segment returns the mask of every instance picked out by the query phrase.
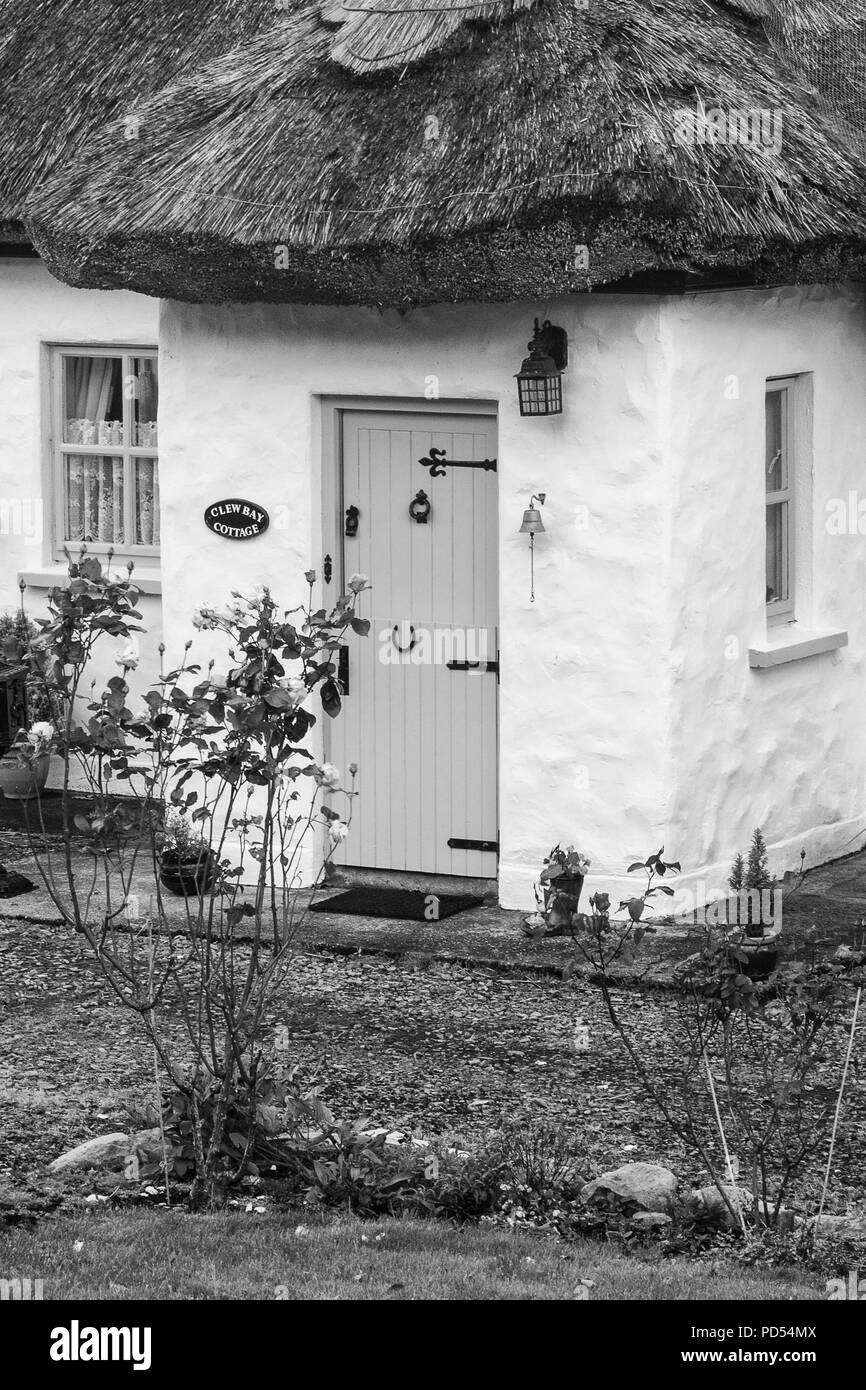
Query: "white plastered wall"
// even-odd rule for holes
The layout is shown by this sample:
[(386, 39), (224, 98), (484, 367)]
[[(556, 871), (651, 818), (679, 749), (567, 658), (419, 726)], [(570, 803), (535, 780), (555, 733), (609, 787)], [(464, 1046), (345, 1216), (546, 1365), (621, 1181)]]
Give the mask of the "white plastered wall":
[[(435, 387), (441, 400), (497, 401), (499, 418), (500, 578), (500, 897), (506, 907), (529, 907), (541, 858), (554, 841), (575, 842), (593, 858), (593, 886), (621, 890), (626, 864), (662, 845), (694, 875), (717, 879), (755, 824), (764, 825), (777, 870), (796, 866), (802, 840), (811, 862), (844, 851), (862, 821), (866, 737), (862, 730), (865, 566), (863, 538), (825, 535), (826, 498), (866, 483), (863, 454), (866, 329), (859, 292), (802, 288), (658, 299), (595, 295), (545, 304), (440, 306), (407, 314), (335, 307), (163, 305), (160, 325), (162, 517), (165, 638), (170, 657), (181, 653), (195, 608), (264, 582), (287, 607), (304, 597), (303, 570), (321, 567), (321, 397), (422, 398)], [(767, 671), (750, 670), (748, 648), (763, 637), (763, 389), (767, 375), (813, 373), (815, 467), (809, 629), (847, 627), (848, 648)], [(567, 329), (570, 353), (561, 417), (520, 419), (514, 381), (536, 313)], [(271, 530), (255, 541), (231, 542), (207, 532), (201, 516), (206, 505), (228, 496), (244, 496), (271, 512)], [(530, 493), (546, 491), (545, 534), (536, 541), (536, 596), (530, 604), (528, 544), (518, 530)], [(193, 653), (204, 662), (223, 655), (211, 634), (200, 634)], [(731, 375), (740, 383), (736, 399), (725, 392)], [(733, 633), (741, 642), (734, 658), (725, 639)], [(371, 750), (358, 749), (359, 776)]]

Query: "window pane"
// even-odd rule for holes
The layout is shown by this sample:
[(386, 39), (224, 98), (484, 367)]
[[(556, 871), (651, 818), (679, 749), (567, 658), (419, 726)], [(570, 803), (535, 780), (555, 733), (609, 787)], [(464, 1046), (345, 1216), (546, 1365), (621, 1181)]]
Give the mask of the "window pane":
[(122, 457), (112, 456), (64, 455), (65, 513), (65, 539), (69, 541), (83, 541), (119, 543), (124, 541), (124, 465)]
[(135, 543), (146, 545), (159, 545), (159, 500), (158, 467), (156, 458), (136, 458), (134, 462), (135, 474), (135, 524), (136, 528)]
[(766, 507), (766, 600), (769, 605), (788, 601), (789, 596), (788, 553), (788, 502), (781, 502)]
[(122, 358), (80, 355), (63, 357), (63, 443), (94, 445), (123, 445), (123, 432)]
[(132, 364), (135, 377), (134, 386), (134, 445), (138, 447), (156, 448), (157, 443), (157, 426), (158, 388), (157, 361), (155, 357), (134, 357)]
[(777, 492), (788, 487), (787, 444), (786, 431), (787, 389), (766, 392), (766, 493)]

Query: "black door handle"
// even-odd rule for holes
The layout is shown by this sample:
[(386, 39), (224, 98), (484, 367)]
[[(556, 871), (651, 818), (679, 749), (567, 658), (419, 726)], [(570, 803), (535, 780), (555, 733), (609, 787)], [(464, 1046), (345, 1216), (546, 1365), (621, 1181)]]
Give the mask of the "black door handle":
[(338, 665), (338, 678), (344, 696), (349, 695), (349, 650), (347, 645), (341, 645), (339, 650)]

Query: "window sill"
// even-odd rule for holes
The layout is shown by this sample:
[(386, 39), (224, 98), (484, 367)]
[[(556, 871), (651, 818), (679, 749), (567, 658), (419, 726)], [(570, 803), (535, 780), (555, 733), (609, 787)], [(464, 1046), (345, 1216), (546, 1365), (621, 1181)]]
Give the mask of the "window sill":
[(781, 665), (837, 650), (848, 645), (848, 631), (838, 631), (817, 635), (799, 631), (794, 627), (786, 627), (769, 634), (763, 646), (749, 648), (749, 666), (753, 669), (764, 669)]
[[(23, 580), (28, 587), (39, 589), (47, 589), (63, 583), (69, 575), (66, 565), (57, 566), (21, 571), (17, 577)], [(136, 586), (142, 593), (152, 595), (162, 595), (161, 573), (155, 569), (147, 573), (136, 568), (134, 581)]]

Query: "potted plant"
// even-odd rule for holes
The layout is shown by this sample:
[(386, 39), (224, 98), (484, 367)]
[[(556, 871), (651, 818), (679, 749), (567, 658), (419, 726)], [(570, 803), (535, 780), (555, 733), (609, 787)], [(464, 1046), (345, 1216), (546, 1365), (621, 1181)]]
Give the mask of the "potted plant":
[(781, 922), (775, 920), (775, 909), (772, 922), (764, 922), (764, 908), (775, 887), (775, 882), (768, 870), (768, 854), (761, 828), (756, 828), (753, 833), (747, 862), (739, 852), (734, 861), (728, 883), (736, 894), (736, 910), (734, 919), (741, 927), (741, 936), (736, 949), (748, 957), (743, 970), (751, 977), (763, 977), (775, 969), (778, 958), (778, 938), (781, 932)]
[(54, 733), (53, 727), (47, 722), (37, 721), (27, 730), (20, 730), (7, 753), (0, 760), (0, 790), (8, 799), (27, 800), (39, 795), (46, 785), (50, 768), (50, 757)]
[(160, 836), (160, 851), (159, 855), (160, 881), (168, 891), (178, 896), (188, 897), (199, 896), (211, 886), (216, 872), (216, 857), (200, 830), (196, 830), (181, 810), (170, 808), (166, 811)]
[(585, 877), (590, 867), (590, 860), (570, 844), (565, 850), (557, 843), (544, 859), (540, 877), (543, 899), (543, 913), (549, 927), (569, 927), (577, 910)]
[(38, 630), (34, 624), (21, 609), (14, 612), (7, 611), (0, 613), (0, 664), (6, 667), (19, 667), (22, 663), (30, 643)]

